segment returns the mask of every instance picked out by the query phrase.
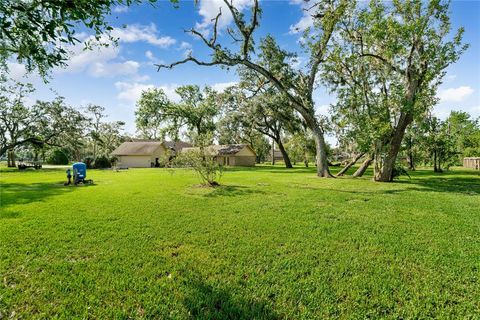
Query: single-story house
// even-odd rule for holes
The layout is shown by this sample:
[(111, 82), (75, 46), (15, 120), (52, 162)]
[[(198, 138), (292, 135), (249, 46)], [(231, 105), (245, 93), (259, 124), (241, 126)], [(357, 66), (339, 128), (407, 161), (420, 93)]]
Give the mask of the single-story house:
[(124, 142), (111, 153), (117, 158), (117, 166), (122, 167), (141, 167), (145, 168), (150, 167), (158, 167), (161, 165), (161, 161), (167, 156), (173, 156), (184, 148), (192, 145), (181, 141), (132, 141), (128, 142)]
[(463, 159), (463, 166), (466, 168), (471, 168), (475, 169), (480, 170), (480, 157), (467, 157)]
[[(233, 144), (229, 145), (213, 145), (206, 147), (209, 153), (209, 154), (213, 155), (219, 164), (229, 166), (255, 166), (256, 160), (256, 154), (254, 150), (248, 145), (244, 144)], [(199, 150), (199, 148), (183, 148), (181, 152), (187, 152), (190, 150)]]
[[(283, 156), (280, 150), (278, 149), (274, 149), (274, 157), (275, 161), (284, 161)], [(272, 152), (270, 151), (267, 156), (267, 158), (266, 160), (270, 162), (272, 161)]]

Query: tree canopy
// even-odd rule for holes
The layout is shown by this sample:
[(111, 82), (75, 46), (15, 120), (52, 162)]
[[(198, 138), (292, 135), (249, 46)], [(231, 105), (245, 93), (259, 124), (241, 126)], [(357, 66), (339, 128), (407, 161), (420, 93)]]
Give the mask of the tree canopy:
[[(142, 0), (103, 0), (99, 1), (81, 0), (48, 1), (42, 0), (1, 0), (0, 5), (0, 61), (6, 68), (6, 61), (11, 58), (25, 65), (28, 71), (38, 70), (41, 75), (45, 76), (51, 68), (58, 66), (64, 66), (69, 56), (67, 46), (79, 43), (78, 30), (85, 29), (93, 31), (94, 37), (102, 45), (107, 45), (112, 42), (104, 39), (115, 40), (109, 36), (109, 32), (113, 29), (108, 17), (115, 6), (129, 6), (133, 4), (140, 4)], [(158, 0), (147, 0), (152, 4)], [(179, 1), (170, 0), (175, 3)]]

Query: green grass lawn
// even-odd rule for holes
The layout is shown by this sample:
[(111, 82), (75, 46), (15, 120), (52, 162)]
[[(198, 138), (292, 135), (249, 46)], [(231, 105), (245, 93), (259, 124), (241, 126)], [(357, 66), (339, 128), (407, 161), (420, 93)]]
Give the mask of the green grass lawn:
[(382, 184), (371, 182), (371, 175), (364, 178), (317, 179), (312, 168), (287, 170), (279, 167), (227, 170), (218, 189), (199, 187), (197, 178), (190, 170), (138, 169), (118, 172), (90, 170), (88, 174), (95, 182), (93, 186), (63, 187), (64, 170), (1, 171), (0, 250), (0, 318), (98, 318), (218, 319), (425, 318), (478, 319), (480, 315), (480, 175), (473, 171), (453, 171), (437, 175), (424, 169), (413, 173), (412, 179), (402, 178), (399, 182)]

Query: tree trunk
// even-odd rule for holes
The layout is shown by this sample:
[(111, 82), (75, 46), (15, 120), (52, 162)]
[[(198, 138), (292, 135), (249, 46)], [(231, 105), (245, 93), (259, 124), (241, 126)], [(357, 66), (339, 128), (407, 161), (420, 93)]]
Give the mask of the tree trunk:
[(412, 115), (408, 113), (401, 113), (398, 123), (394, 131), (390, 140), (385, 143), (381, 143), (377, 148), (375, 155), (375, 167), (374, 180), (380, 182), (389, 182), (393, 180), (393, 171), (396, 159), (401, 146), (404, 134), (407, 127), (413, 119)]
[(362, 164), (355, 172), (353, 175), (353, 177), (362, 177), (365, 172), (370, 165), (374, 158), (374, 156), (373, 155), (369, 155), (365, 161)]
[(303, 106), (303, 108), (296, 108), (297, 110), (302, 116), (307, 126), (312, 132), (315, 143), (316, 148), (316, 152), (315, 163), (318, 177), (327, 177), (332, 178), (334, 177), (329, 171), (327, 155), (327, 146), (324, 137), (323, 132), (314, 114), (306, 110), (313, 109), (314, 104), (312, 99), (311, 106)]
[(311, 129), (314, 137), (316, 148), (316, 159), (317, 177), (333, 177), (329, 171), (327, 155), (326, 150), (327, 150), (326, 145), (324, 138), (323, 133), (320, 128), (317, 126)]
[(414, 171), (415, 169), (414, 154), (412, 149), (413, 147), (413, 139), (410, 135), (407, 142), (407, 152), (408, 158), (407, 156), (408, 168), (409, 170)]
[(272, 149), (271, 153), (272, 159), (272, 165), (275, 165), (275, 143), (273, 139), (272, 140)]
[(434, 153), (434, 172), (438, 172), (437, 161), (437, 152), (435, 148)]
[(14, 167), (16, 166), (15, 157), (15, 153), (13, 149), (9, 149), (8, 152), (8, 156), (7, 154), (8, 159), (7, 164), (8, 167)]
[(414, 157), (413, 153), (411, 149), (409, 149), (408, 156), (408, 165), (409, 170), (415, 171), (415, 168)]
[(279, 138), (276, 142), (284, 160), (286, 168), (293, 168), (292, 164), (291, 163), (290, 159), (287, 152), (286, 151), (283, 144)]
[(336, 176), (343, 176), (348, 170), (349, 169), (366, 153), (361, 153), (357, 155), (349, 162), (349, 163), (336, 174)]

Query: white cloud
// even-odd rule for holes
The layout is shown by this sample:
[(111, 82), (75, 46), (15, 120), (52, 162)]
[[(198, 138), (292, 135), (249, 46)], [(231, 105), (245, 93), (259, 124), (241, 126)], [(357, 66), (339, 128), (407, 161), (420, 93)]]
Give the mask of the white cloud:
[[(140, 98), (143, 91), (154, 88), (157, 87), (151, 84), (146, 84), (138, 82), (116, 82), (115, 87), (120, 91), (116, 97), (120, 100), (128, 101), (133, 103), (137, 102)], [(163, 85), (156, 88), (162, 88), (169, 99), (175, 102), (179, 102), (179, 97), (175, 90), (178, 86), (174, 84), (168, 85)]]
[[(196, 29), (205, 34), (209, 34), (209, 29), (213, 24), (212, 19), (215, 19), (219, 12), (220, 9), (222, 13), (220, 17), (217, 25), (219, 30), (223, 29), (231, 23), (233, 19), (231, 14), (228, 8), (225, 4), (223, 0), (201, 0), (199, 6), (199, 13), (203, 18), (201, 22), (196, 23)], [(252, 0), (232, 0), (234, 7), (241, 11), (248, 7), (252, 5)]]
[(151, 79), (150, 76), (146, 75), (137, 75), (133, 77), (133, 81), (138, 82), (142, 82), (149, 81)]
[(445, 119), (450, 115), (451, 111), (461, 111), (469, 113), (473, 118), (480, 117), (480, 105), (473, 106), (469, 107), (454, 108), (443, 105), (438, 105), (434, 107), (433, 112), (436, 116), (442, 119)]
[(299, 21), (295, 24), (290, 26), (289, 30), (289, 34), (296, 34), (304, 32), (307, 28), (312, 27), (314, 24), (314, 20), (312, 16), (312, 4), (307, 1), (299, 0), (291, 0), (290, 3), (292, 5), (298, 5), (301, 7), (303, 14)]
[(136, 75), (140, 66), (139, 62), (130, 60), (120, 63), (111, 63), (97, 62), (91, 65), (88, 70), (89, 74), (95, 77), (112, 77), (122, 75)]
[(295, 24), (290, 26), (289, 31), (290, 34), (296, 34), (300, 33), (304, 31), (308, 28), (313, 26), (314, 22), (313, 18), (309, 12), (304, 12), (304, 13), (300, 20)]
[(220, 93), (222, 92), (229, 87), (237, 85), (237, 82), (226, 82), (222, 83), (216, 83), (212, 85), (211, 86), (212, 89)]
[(124, 6), (121, 5), (114, 7), (113, 12), (118, 13), (124, 13), (128, 12), (128, 6)]
[[(117, 46), (106, 36), (102, 36), (99, 41), (85, 33), (78, 33), (77, 38), (82, 42), (65, 47), (70, 56), (64, 68), (59, 67), (54, 69), (54, 73), (76, 73), (85, 72), (94, 77), (134, 76), (132, 80), (143, 79), (137, 74), (141, 64), (132, 60), (122, 61), (119, 56), (121, 46)], [(118, 38), (119, 44), (124, 43), (145, 42), (162, 48), (166, 48), (176, 43), (176, 40), (168, 36), (160, 37), (154, 24), (148, 25), (131, 25), (124, 29), (116, 28), (110, 33), (114, 38)], [(14, 79), (19, 80), (27, 74), (23, 65), (13, 62), (8, 63), (10, 75)], [(163, 63), (155, 57), (151, 51), (147, 51), (145, 54), (147, 58), (155, 63)], [(89, 43), (91, 49), (85, 49), (85, 43)], [(186, 48), (188, 43), (184, 44), (182, 43), (181, 47)]]
[(330, 109), (330, 105), (326, 104), (323, 104), (316, 107), (316, 113), (320, 115), (326, 115), (328, 114)]
[(141, 97), (141, 93), (146, 90), (154, 88), (154, 84), (145, 84), (136, 82), (132, 83), (126, 82), (116, 82), (115, 87), (120, 91), (117, 97), (120, 100), (124, 100), (129, 101), (134, 103)]
[(192, 45), (188, 42), (182, 41), (180, 46), (179, 48), (180, 50), (191, 49), (192, 47)]
[(471, 87), (467, 86), (460, 86), (462, 87), (455, 88), (451, 88), (439, 91), (438, 97), (439, 97), (441, 102), (460, 102), (462, 101), (473, 93), (474, 91)]
[[(74, 45), (69, 47), (68, 49), (70, 53), (70, 58), (67, 62), (67, 67), (63, 68), (59, 68), (54, 71), (60, 73), (67, 72), (69, 73), (82, 72), (91, 68), (96, 65), (105, 64), (109, 61), (114, 59), (118, 56), (120, 48), (111, 44), (104, 46), (95, 45), (90, 49), (85, 49), (85, 43), (78, 43)], [(84, 40), (86, 41), (94, 41), (94, 37), (92, 36)]]
[(146, 42), (152, 45), (158, 46), (162, 48), (166, 48), (176, 43), (176, 40), (168, 36), (160, 36), (157, 30), (156, 25), (152, 23), (148, 26), (135, 24), (136, 25), (130, 25), (125, 28), (114, 28), (111, 33), (114, 38), (118, 38), (120, 43)]
[(145, 55), (148, 59), (152, 61), (155, 60), (154, 54), (149, 50), (148, 49), (145, 53)]
[(157, 87), (160, 88), (164, 91), (168, 98), (174, 102), (178, 102), (180, 101), (180, 97), (175, 91), (178, 86), (177, 84), (171, 84), (167, 85), (164, 85)]
[(182, 51), (183, 49), (183, 56), (186, 57), (187, 57), (193, 54), (192, 45), (188, 42), (182, 41), (179, 47), (178, 46), (178, 50)]
[[(158, 58), (154, 55), (152, 51), (148, 50), (145, 53), (146, 58), (151, 62), (154, 64), (163, 64), (166, 63), (162, 60)], [(151, 67), (152, 64), (151, 63), (147, 64)]]
[(16, 62), (7, 62), (8, 72), (10, 78), (14, 80), (18, 81), (25, 77), (27, 73), (25, 66)]

